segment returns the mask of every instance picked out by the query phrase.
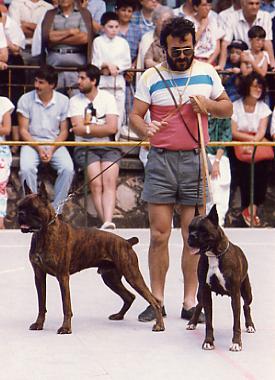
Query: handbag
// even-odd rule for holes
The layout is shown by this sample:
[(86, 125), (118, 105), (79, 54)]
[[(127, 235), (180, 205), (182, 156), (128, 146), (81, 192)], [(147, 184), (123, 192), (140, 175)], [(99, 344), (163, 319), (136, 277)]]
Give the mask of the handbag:
[[(272, 146), (257, 146), (256, 149), (254, 157), (254, 162), (257, 162), (267, 160), (273, 160), (274, 158), (274, 151)], [(245, 146), (234, 146), (234, 150), (236, 158), (241, 161), (243, 162), (250, 163), (252, 162), (252, 157), (254, 148), (252, 146), (252, 149), (247, 149), (251, 147)], [(270, 141), (265, 138), (264, 138), (260, 141), (264, 142), (265, 141)], [(250, 134), (255, 135), (255, 132)]]

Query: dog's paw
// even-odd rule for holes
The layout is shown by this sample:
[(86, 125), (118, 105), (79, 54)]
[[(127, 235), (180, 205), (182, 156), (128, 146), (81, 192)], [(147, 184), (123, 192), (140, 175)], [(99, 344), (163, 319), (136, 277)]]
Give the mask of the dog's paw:
[(202, 346), (202, 349), (205, 350), (213, 350), (215, 347), (213, 343), (208, 342), (204, 342)]
[(246, 332), (249, 333), (255, 333), (256, 331), (255, 327), (251, 325), (252, 326), (248, 326), (246, 329)]
[(232, 343), (232, 344), (229, 349), (229, 351), (236, 352), (238, 352), (242, 350), (242, 345), (238, 343)]
[(156, 323), (156, 324), (153, 325), (152, 331), (154, 332), (158, 332), (165, 331), (165, 329), (164, 325), (160, 325)]
[(122, 320), (124, 319), (124, 315), (123, 315), (119, 313), (115, 314), (113, 314), (108, 317), (110, 320)]
[(36, 323), (34, 323), (29, 326), (29, 330), (43, 330), (43, 324), (35, 322)]
[(188, 323), (186, 327), (186, 330), (195, 330), (196, 328), (196, 324)]
[(72, 332), (71, 328), (61, 326), (57, 331), (57, 334), (62, 334), (60, 335), (65, 334), (71, 334)]

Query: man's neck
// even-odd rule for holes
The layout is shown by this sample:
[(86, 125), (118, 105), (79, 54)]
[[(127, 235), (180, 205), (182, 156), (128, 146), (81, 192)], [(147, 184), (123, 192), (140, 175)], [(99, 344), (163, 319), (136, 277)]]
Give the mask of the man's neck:
[(150, 10), (147, 10), (149, 9), (142, 8), (141, 12), (145, 19), (149, 21), (151, 21), (152, 16), (152, 12), (154, 11)]
[(97, 87), (94, 87), (90, 92), (85, 94), (86, 97), (91, 101), (93, 101), (97, 95), (98, 94), (98, 90)]
[(53, 90), (51, 91), (46, 93), (41, 96), (42, 95), (38, 95), (38, 97), (44, 105), (46, 105), (52, 100), (53, 96)]
[(65, 15), (69, 15), (73, 12), (74, 6), (74, 4), (71, 5), (66, 7), (62, 7), (61, 9), (63, 14)]
[(243, 14), (245, 19), (248, 23), (250, 26), (251, 26), (256, 19), (257, 16), (255, 16), (247, 15), (245, 11), (243, 9)]

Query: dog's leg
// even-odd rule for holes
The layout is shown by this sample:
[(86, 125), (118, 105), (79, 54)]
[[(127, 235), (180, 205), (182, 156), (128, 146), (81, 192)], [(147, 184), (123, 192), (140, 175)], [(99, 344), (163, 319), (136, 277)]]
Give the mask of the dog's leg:
[(233, 321), (234, 319), (233, 328), (233, 335), (232, 344), (229, 349), (231, 351), (237, 352), (242, 350), (241, 334), (240, 319), (240, 297), (241, 297), (240, 293), (240, 289), (236, 286), (231, 290), (231, 302), (233, 314)]
[(35, 277), (35, 283), (37, 291), (38, 299), (38, 309), (39, 307), (38, 316), (35, 322), (30, 325), (29, 329), (32, 330), (42, 330), (43, 328), (44, 323), (45, 319), (45, 315), (47, 311), (46, 308), (46, 273), (39, 268), (39, 267), (33, 264), (33, 266)]
[(128, 310), (132, 304), (135, 298), (135, 296), (126, 289), (121, 281), (121, 277), (115, 268), (112, 269), (108, 268), (109, 269), (100, 268), (100, 273), (105, 284), (113, 291), (121, 297), (124, 303), (121, 309), (118, 313), (110, 315), (108, 319), (115, 320), (121, 320), (123, 319), (125, 314)]
[(249, 279), (249, 276), (247, 275), (241, 285), (241, 295), (244, 301), (244, 305), (243, 307), (245, 319), (246, 331), (249, 333), (254, 333), (256, 330), (253, 322), (251, 316), (250, 305), (252, 302), (252, 296), (251, 287)]
[(202, 288), (203, 287), (199, 286), (197, 297), (198, 301), (198, 304), (197, 304), (194, 312), (190, 320), (187, 325), (186, 329), (189, 330), (195, 330), (198, 323), (199, 318), (202, 308)]
[(64, 317), (62, 326), (58, 329), (57, 333), (60, 334), (71, 334), (72, 330), (71, 329), (71, 320), (73, 313), (72, 315), (71, 302), (70, 296), (69, 279), (69, 274), (65, 274), (61, 275), (58, 275), (57, 277), (59, 284), (61, 292), (63, 309), (63, 313)]
[(133, 271), (132, 269), (133, 267), (128, 266), (127, 270), (124, 272), (124, 276), (127, 281), (141, 296), (147, 300), (150, 305), (154, 308), (156, 316), (156, 322), (152, 329), (153, 331), (157, 332), (166, 330), (165, 329), (162, 314), (162, 309), (161, 304), (153, 295), (150, 291), (145, 282), (140, 271), (137, 263), (136, 263)]
[(213, 325), (212, 322), (212, 301), (211, 290), (208, 285), (205, 285), (203, 289), (202, 296), (202, 300), (205, 313), (205, 317), (206, 321), (205, 325), (205, 339), (201, 347), (205, 350), (212, 350), (215, 348), (214, 343)]

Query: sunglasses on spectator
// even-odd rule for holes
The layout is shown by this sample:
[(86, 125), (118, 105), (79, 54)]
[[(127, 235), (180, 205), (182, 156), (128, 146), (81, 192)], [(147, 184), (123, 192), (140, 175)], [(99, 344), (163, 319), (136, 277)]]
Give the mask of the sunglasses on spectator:
[(190, 48), (175, 48), (171, 50), (171, 56), (174, 58), (178, 58), (180, 57), (182, 53), (186, 56), (192, 56), (194, 53), (194, 49)]

